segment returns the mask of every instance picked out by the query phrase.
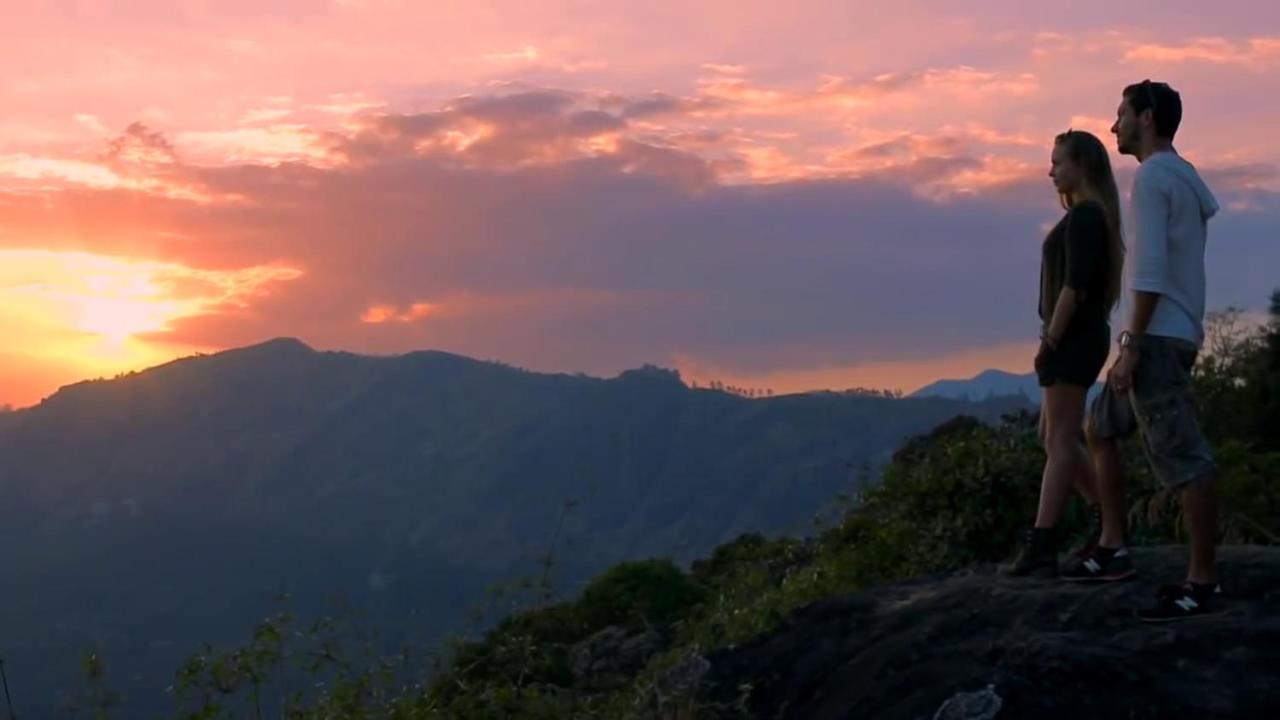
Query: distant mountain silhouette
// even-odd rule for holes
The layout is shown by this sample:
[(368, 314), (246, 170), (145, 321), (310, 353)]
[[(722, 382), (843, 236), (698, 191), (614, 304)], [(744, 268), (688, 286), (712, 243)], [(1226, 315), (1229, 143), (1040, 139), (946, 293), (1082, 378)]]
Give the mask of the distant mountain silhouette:
[[(935, 397), (977, 401), (1000, 396), (1021, 396), (1038, 405), (1040, 401), (1041, 391), (1035, 373), (1015, 374), (990, 368), (967, 380), (947, 379), (937, 381), (918, 390), (909, 396), (918, 398)], [(1101, 384), (1097, 384), (1088, 392), (1091, 397), (1101, 390)]]
[(901, 441), (963, 413), (990, 420), (1026, 405), (1013, 397), (978, 403), (931, 397), (898, 399), (825, 393), (754, 399), (686, 386), (675, 372), (647, 366), (609, 379), (567, 374), (540, 374), (442, 352), (417, 352), (388, 358), (315, 351), (295, 339), (279, 339), (251, 347), (175, 361), (146, 371), (68, 386), (33, 408), (0, 414), (0, 652), (30, 717), (41, 717), (74, 682), (83, 650), (97, 649), (106, 661), (111, 685), (128, 695), (132, 716), (142, 708), (171, 707), (162, 692), (179, 660), (203, 642), (238, 642), (253, 622), (276, 609), (271, 597), (287, 591), (291, 609), (306, 618), (332, 609), (325, 603), (340, 595), (399, 640), (428, 641), (460, 628), (488, 585), (534, 574), (569, 503), (551, 575), (563, 593), (613, 562), (656, 555), (690, 561), (744, 531), (803, 532), (830, 498), (855, 486), (860, 468), (882, 465)]

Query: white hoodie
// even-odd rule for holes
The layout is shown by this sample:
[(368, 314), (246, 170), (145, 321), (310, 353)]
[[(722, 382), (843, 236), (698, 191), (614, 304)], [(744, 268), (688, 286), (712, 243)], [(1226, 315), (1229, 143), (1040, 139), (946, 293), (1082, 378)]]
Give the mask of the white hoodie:
[(1147, 334), (1186, 339), (1201, 347), (1204, 339), (1203, 323), (1206, 289), (1204, 259), (1208, 220), (1220, 210), (1218, 203), (1193, 166), (1174, 152), (1157, 152), (1146, 159), (1135, 174), (1131, 198), (1132, 238), (1130, 250), (1130, 289), (1161, 294), (1147, 329)]

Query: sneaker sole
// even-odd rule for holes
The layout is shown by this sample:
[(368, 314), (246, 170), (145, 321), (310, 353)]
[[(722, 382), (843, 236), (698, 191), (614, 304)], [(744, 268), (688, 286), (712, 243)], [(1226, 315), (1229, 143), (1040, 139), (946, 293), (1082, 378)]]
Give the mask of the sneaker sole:
[(1134, 616), (1141, 622), (1148, 624), (1160, 624), (1216, 617), (1227, 613), (1227, 609), (1221, 608), (1187, 615), (1158, 618), (1142, 617), (1137, 610)]
[(1131, 569), (1121, 573), (1092, 577), (1078, 577), (1062, 576), (1063, 581), (1087, 584), (1100, 584), (1125, 581), (1136, 577), (1137, 573), (1137, 569)]

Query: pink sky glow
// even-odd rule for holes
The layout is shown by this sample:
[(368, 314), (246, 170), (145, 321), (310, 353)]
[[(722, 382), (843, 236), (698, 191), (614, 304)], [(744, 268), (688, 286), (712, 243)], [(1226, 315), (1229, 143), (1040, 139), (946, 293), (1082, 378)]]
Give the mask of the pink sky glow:
[[(1177, 147), (1203, 171), (1226, 209), (1211, 229), (1209, 307), (1260, 308), (1280, 281), (1280, 147), (1273, 138), (1280, 105), (1280, 6), (1270, 2), (1032, 3), (992, 0), (967, 3), (511, 2), (63, 0), (6, 7), (0, 43), (0, 404), (31, 405), (68, 382), (147, 367), (173, 358), (293, 335), (317, 348), (380, 354), (436, 348), (543, 370), (609, 375), (648, 362), (679, 368), (687, 378), (788, 392), (864, 385), (904, 389), (993, 367), (1027, 373), (1035, 339), (1039, 239), (1061, 211), (1045, 175), (1052, 136), (1068, 127), (1108, 134), (1122, 86), (1150, 76), (1182, 91), (1186, 112)], [(1132, 176), (1133, 158), (1112, 156), (1124, 190)]]

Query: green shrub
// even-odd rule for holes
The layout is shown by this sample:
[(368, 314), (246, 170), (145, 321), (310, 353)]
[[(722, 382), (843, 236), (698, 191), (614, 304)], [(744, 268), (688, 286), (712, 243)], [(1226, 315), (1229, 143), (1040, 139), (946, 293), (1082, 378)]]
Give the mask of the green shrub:
[(648, 560), (623, 563), (608, 570), (587, 586), (577, 604), (578, 614), (590, 632), (611, 625), (636, 627), (669, 625), (704, 598), (705, 590), (669, 560)]

